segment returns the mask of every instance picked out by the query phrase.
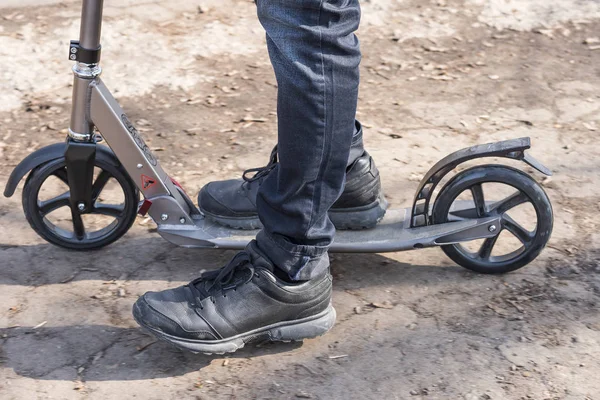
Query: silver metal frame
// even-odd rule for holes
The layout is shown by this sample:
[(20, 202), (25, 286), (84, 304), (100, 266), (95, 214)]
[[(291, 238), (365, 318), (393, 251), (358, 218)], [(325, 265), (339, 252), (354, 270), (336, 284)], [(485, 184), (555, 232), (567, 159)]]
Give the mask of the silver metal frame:
[[(101, 68), (96, 64), (78, 63), (73, 67), (74, 77), (71, 120), (70, 123), (69, 136), (75, 140), (85, 141), (89, 141), (93, 134), (93, 125), (89, 115), (89, 86), (101, 73)], [(83, 0), (80, 31), (80, 38), (79, 40), (81, 47), (88, 49), (96, 49), (100, 47), (100, 40), (102, 23), (103, 5), (103, 0)]]
[[(69, 136), (75, 141), (89, 141), (93, 139), (94, 132), (97, 128), (147, 200), (152, 202), (149, 212), (151, 216), (158, 224), (167, 225), (177, 224), (179, 228), (195, 226), (194, 219), (199, 217), (199, 213), (190, 207), (191, 201), (170, 179), (115, 99), (100, 78), (101, 70), (99, 64), (87, 64), (79, 62), (73, 67), (74, 76), (72, 108)], [(103, 0), (83, 0), (79, 45), (86, 49), (96, 49), (100, 47), (100, 40), (102, 20)]]
[[(401, 251), (457, 243), (477, 239), (489, 238), (497, 235), (501, 224), (500, 217), (493, 217), (460, 221), (414, 228), (410, 228), (410, 208), (388, 211), (385, 218), (375, 228), (357, 231), (353, 230), (338, 231), (329, 252), (354, 253), (374, 252), (379, 253)], [(199, 247), (203, 248), (242, 249), (253, 239), (258, 231), (243, 231), (224, 227), (207, 219), (202, 219), (197, 222), (195, 229), (181, 229), (177, 226), (159, 225), (158, 232), (165, 239), (181, 247)], [(472, 205), (468, 204), (468, 209), (472, 209)]]
[[(74, 67), (73, 103), (69, 135), (75, 141), (90, 141), (94, 139), (94, 132), (97, 128), (146, 199), (150, 203), (149, 214), (158, 225), (158, 233), (167, 240), (181, 246), (190, 247), (241, 249), (255, 236), (256, 231), (240, 231), (223, 227), (209, 221), (200, 213), (191, 200), (168, 176), (115, 99), (100, 78), (101, 70), (98, 64), (87, 64), (78, 62)], [(415, 227), (411, 227), (412, 208), (389, 211), (387, 217), (375, 228), (363, 231), (339, 231), (330, 251), (347, 252), (387, 252), (441, 245), (496, 236), (500, 225), (499, 217), (486, 218)], [(103, 0), (83, 0), (79, 46), (85, 49), (96, 49), (100, 46)]]

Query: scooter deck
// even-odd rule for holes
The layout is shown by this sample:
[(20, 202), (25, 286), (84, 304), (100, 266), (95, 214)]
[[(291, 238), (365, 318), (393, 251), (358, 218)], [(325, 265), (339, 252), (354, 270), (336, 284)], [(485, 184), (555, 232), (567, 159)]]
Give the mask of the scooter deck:
[[(388, 210), (382, 221), (375, 228), (360, 230), (339, 230), (330, 249), (331, 252), (386, 252), (399, 251), (453, 243), (496, 236), (489, 228), (492, 224), (498, 226), (500, 222), (498, 217), (478, 218), (414, 228), (410, 228), (410, 209), (404, 209)], [(168, 241), (183, 247), (219, 248), (226, 249), (243, 249), (257, 234), (259, 230), (238, 230), (222, 226), (203, 217), (198, 217), (195, 228), (189, 229), (183, 229), (179, 226), (169, 225), (159, 225), (158, 233)], [(471, 205), (463, 208), (472, 208), (472, 201)]]

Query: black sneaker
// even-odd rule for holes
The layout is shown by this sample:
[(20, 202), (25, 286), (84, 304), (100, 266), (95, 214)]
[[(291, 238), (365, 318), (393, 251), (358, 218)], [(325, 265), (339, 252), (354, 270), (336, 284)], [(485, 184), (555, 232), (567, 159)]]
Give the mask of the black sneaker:
[(148, 292), (139, 298), (133, 307), (133, 315), (139, 324), (160, 339), (186, 350), (211, 354), (233, 352), (252, 340), (297, 341), (322, 335), (333, 327), (337, 315), (331, 304), (332, 276), (328, 273), (311, 281), (296, 283), (284, 282), (274, 275), (272, 264), (260, 256), (252, 260), (248, 252), (244, 251), (234, 257), (228, 265), (218, 270), (206, 272), (199, 278), (184, 286), (160, 292)]
[[(210, 182), (201, 189), (198, 198), (199, 209), (209, 219), (225, 226), (237, 229), (257, 229), (262, 227), (257, 212), (256, 201), (258, 189), (263, 180), (277, 163), (277, 146), (272, 151), (269, 164), (264, 167), (251, 169), (244, 172), (242, 179), (238, 179)], [(343, 193), (330, 210), (329, 216), (336, 229), (362, 229), (374, 227), (384, 216), (388, 205), (381, 190), (380, 175), (369, 153), (365, 152), (347, 168), (346, 183)]]

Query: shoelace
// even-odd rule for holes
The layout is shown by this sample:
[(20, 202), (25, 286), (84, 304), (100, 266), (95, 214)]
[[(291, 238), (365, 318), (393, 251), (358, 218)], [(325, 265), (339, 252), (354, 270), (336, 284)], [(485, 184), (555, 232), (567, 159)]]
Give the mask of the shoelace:
[[(252, 267), (250, 256), (245, 252), (240, 252), (225, 266), (217, 270), (204, 272), (200, 277), (190, 282), (187, 286), (191, 291), (194, 297), (193, 302), (196, 306), (202, 299), (211, 297), (215, 290), (219, 288), (223, 291), (236, 288), (239, 283), (232, 282), (236, 272), (242, 269), (251, 269)], [(206, 288), (205, 282), (212, 282)]]
[[(244, 180), (249, 183), (257, 180), (264, 177), (270, 173), (273, 168), (277, 165), (278, 160), (277, 149), (277, 144), (273, 149), (271, 153), (269, 162), (265, 167), (252, 168), (244, 171), (242, 176)], [(254, 173), (253, 177), (248, 177), (248, 175)]]

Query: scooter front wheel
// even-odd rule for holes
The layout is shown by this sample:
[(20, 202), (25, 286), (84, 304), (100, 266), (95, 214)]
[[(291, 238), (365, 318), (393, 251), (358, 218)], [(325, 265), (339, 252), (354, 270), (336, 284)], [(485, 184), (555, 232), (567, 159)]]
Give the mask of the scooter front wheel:
[(71, 205), (69, 187), (65, 159), (61, 158), (41, 165), (32, 170), (27, 179), (22, 194), (22, 202), (25, 215), (32, 228), (46, 241), (65, 248), (76, 250), (91, 250), (103, 247), (117, 240), (129, 230), (136, 218), (139, 193), (136, 187), (121, 166), (99, 158), (95, 160), (95, 176), (92, 189), (92, 206), (87, 210), (81, 211)]
[[(460, 172), (443, 187), (436, 199), (432, 212), (433, 223), (438, 223), (495, 216), (500, 216), (501, 226), (495, 228), (498, 235), (485, 239), (481, 239), (475, 243), (468, 242), (441, 246), (442, 250), (456, 263), (468, 269), (482, 273), (504, 273), (516, 270), (528, 264), (538, 256), (549, 240), (553, 225), (553, 213), (550, 201), (541, 186), (527, 174), (517, 169), (502, 165), (482, 165)], [(487, 200), (484, 186), (492, 186), (492, 192), (502, 192), (497, 186), (504, 186), (508, 194), (502, 196), (500, 200), (492, 201)], [(516, 216), (524, 207), (530, 209), (520, 213), (523, 222), (528, 222), (530, 226), (524, 226), (518, 222)], [(513, 242), (513, 246), (502, 245), (501, 241), (507, 238)], [(535, 225), (530, 224), (535, 214)], [(460, 201), (463, 205), (457, 206)]]

